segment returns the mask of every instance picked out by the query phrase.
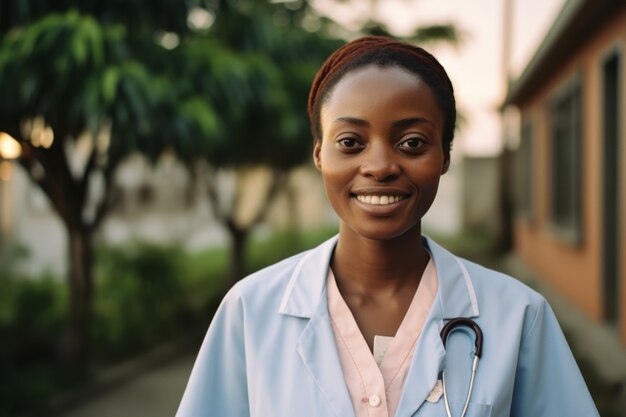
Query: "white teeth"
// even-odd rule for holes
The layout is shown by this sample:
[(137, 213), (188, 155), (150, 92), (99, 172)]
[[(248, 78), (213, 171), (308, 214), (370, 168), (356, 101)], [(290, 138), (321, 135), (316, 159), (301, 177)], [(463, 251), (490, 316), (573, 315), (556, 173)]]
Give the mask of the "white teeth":
[(357, 195), (356, 198), (361, 202), (366, 204), (379, 205), (386, 205), (395, 203), (403, 199), (403, 197), (396, 195), (385, 195), (381, 196), (377, 195)]

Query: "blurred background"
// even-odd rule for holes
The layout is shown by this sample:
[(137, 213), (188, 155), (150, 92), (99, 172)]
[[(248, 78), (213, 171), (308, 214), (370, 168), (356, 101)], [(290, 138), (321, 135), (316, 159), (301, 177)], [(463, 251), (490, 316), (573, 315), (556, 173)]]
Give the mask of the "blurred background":
[(513, 275), (545, 294), (555, 310), (603, 417), (626, 417), (626, 131), (624, 110), (626, 106), (626, 1), (620, 0), (209, 0), (54, 0), (0, 0), (0, 416), (173, 416), (201, 341), (218, 302), (231, 285), (248, 273), (318, 243), (337, 232), (337, 219), (326, 201), (321, 180), (312, 165), (306, 102), (311, 79), (326, 56), (343, 42), (364, 34), (390, 34), (424, 46), (442, 62), (454, 83), (460, 115), (450, 172), (444, 176), (436, 202), (424, 221), (425, 231), (456, 253)]

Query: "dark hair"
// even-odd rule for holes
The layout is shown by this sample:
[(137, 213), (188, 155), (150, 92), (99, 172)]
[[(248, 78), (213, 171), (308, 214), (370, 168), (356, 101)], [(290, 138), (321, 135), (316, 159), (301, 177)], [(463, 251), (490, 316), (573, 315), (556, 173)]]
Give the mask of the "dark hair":
[(328, 57), (317, 73), (312, 84), (308, 101), (308, 110), (313, 138), (315, 142), (321, 140), (320, 112), (322, 106), (328, 99), (335, 85), (350, 71), (369, 65), (384, 67), (398, 66), (416, 75), (429, 85), (433, 91), (444, 117), (442, 140), (445, 154), (449, 155), (454, 134), (456, 119), (456, 111), (454, 93), (452, 84), (444, 68), (431, 54), (419, 47), (382, 36), (366, 36), (347, 43)]

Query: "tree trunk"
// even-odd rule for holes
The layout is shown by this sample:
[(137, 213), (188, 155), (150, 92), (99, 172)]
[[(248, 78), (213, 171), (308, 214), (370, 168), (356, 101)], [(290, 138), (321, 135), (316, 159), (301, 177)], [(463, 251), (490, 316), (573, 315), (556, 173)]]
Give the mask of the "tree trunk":
[(230, 281), (233, 285), (242, 278), (245, 276), (245, 259), (247, 239), (250, 231), (249, 229), (237, 226), (234, 221), (229, 221), (227, 226), (231, 239), (231, 252), (229, 277)]
[(296, 191), (291, 183), (287, 182), (284, 188), (284, 190), (287, 202), (288, 222), (287, 227), (287, 234), (288, 244), (292, 247), (297, 247), (299, 242), (300, 234), (300, 223), (297, 196)]
[(81, 227), (68, 228), (69, 238), (69, 269), (68, 273), (70, 294), (67, 326), (61, 342), (61, 358), (68, 367), (76, 369), (84, 369), (88, 364), (90, 349), (90, 335), (89, 331), (92, 316), (93, 298), (93, 251), (92, 232), (87, 228)]

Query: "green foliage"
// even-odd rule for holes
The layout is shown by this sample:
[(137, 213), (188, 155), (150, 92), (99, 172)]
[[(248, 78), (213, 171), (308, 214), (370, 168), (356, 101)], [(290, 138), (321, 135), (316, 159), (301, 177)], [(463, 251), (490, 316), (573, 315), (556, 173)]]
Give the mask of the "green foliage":
[[(81, 12), (95, 16), (97, 20), (109, 23), (113, 21), (128, 27), (137, 36), (150, 32), (156, 27), (175, 32), (182, 33), (187, 32), (187, 8), (181, 6), (180, 0), (152, 0), (148, 8), (143, 0), (118, 0), (96, 1), (56, 0), (27, 0), (14, 1), (9, 0), (0, 2), (0, 33), (16, 26), (24, 26), (49, 14), (56, 13), (62, 13), (80, 7)], [(189, 0), (185, 2), (190, 6), (206, 6), (207, 0)]]
[[(47, 196), (69, 231), (81, 231), (82, 237), (70, 232), (85, 249), (70, 252), (70, 269), (73, 303), (79, 309), (70, 309), (70, 333), (77, 341), (69, 354), (81, 361), (86, 359), (89, 310), (91, 293), (82, 289), (91, 287), (90, 241), (112, 205), (111, 192), (117, 167), (131, 152), (140, 152), (154, 161), (166, 150), (173, 150), (192, 171), (199, 159), (214, 167), (237, 167), (250, 164), (267, 164), (278, 170), (287, 170), (309, 159), (310, 145), (306, 117), (306, 93), (310, 80), (301, 74), (313, 72), (330, 49), (323, 38), (293, 25), (275, 26), (273, 20), (278, 12), (287, 10), (288, 19), (297, 22), (307, 9), (259, 1), (198, 1), (157, 0), (147, 8), (139, 0), (95, 2), (25, 0), (0, 4), (0, 129), (21, 141), (23, 152), (19, 161)], [(194, 30), (187, 23), (190, 12), (203, 9), (216, 18), (212, 28)], [(55, 133), (51, 146), (40, 146), (34, 135), (35, 125), (42, 131)], [(142, 313), (141, 307), (126, 301), (127, 315), (132, 319)], [(143, 286), (129, 278), (127, 292), (146, 290)], [(93, 216), (84, 216), (87, 203), (93, 203)], [(162, 42), (166, 35), (175, 43)], [(100, 190), (92, 190), (96, 183), (102, 186)], [(92, 202), (89, 196), (103, 196)], [(81, 146), (73, 146), (80, 138)]]
[(137, 247), (101, 250), (98, 254), (98, 265), (96, 283), (97, 296), (94, 310), (95, 318), (93, 329), (94, 346), (100, 351), (112, 356), (121, 355), (120, 350), (133, 350), (144, 348), (157, 338), (170, 334), (175, 327), (177, 310), (183, 302), (181, 285), (176, 276), (183, 256), (177, 248), (162, 248), (154, 246), (143, 245)]
[(247, 273), (253, 272), (287, 257), (311, 248), (316, 246), (337, 233), (337, 227), (333, 226), (328, 226), (315, 231), (301, 232), (289, 229), (273, 233), (265, 237), (256, 239), (251, 242), (247, 257)]
[(64, 14), (51, 14), (23, 28), (17, 28), (6, 35), (0, 44), (0, 90), (4, 91), (0, 104), (0, 130), (6, 130), (23, 140), (22, 131), (18, 127), (24, 120), (38, 116), (42, 117), (55, 133), (55, 141), (72, 140), (85, 131), (97, 132), (105, 121), (112, 124), (110, 153), (113, 160), (118, 160), (130, 152), (140, 150), (156, 159), (165, 145), (165, 140), (156, 122), (159, 109), (167, 102), (166, 91), (171, 87), (140, 62), (134, 59), (128, 43), (126, 29), (119, 25), (103, 25), (92, 17), (72, 10)]
[[(97, 251), (97, 289), (92, 334), (94, 357), (99, 363), (109, 363), (127, 358), (170, 338), (205, 330), (212, 311), (224, 292), (227, 253), (223, 250), (213, 250), (208, 258), (185, 253), (179, 248), (137, 244), (121, 248), (102, 248)], [(21, 411), (40, 408), (55, 395), (74, 386), (78, 382), (84, 382), (85, 374), (68, 373), (58, 359), (58, 345), (66, 323), (67, 290), (64, 282), (49, 274), (33, 277), (19, 273), (21, 263), (27, 260), (22, 251), (20, 257), (4, 263), (0, 271), (0, 373), (0, 416), (14, 415)]]
[(0, 338), (0, 396), (0, 416), (11, 415), (20, 409), (39, 406), (54, 393), (70, 384), (72, 376), (65, 374), (55, 363), (56, 357), (56, 343), (64, 325), (66, 298), (65, 287), (49, 274), (44, 274), (39, 277), (28, 277), (17, 273), (12, 265), (3, 265), (0, 275)]
[[(96, 253), (96, 293), (92, 337), (95, 357), (100, 364), (108, 364), (138, 354), (161, 342), (189, 334), (203, 333), (210, 321), (210, 316), (226, 290), (228, 261), (228, 251), (224, 248), (215, 248), (193, 253), (184, 252), (180, 247), (137, 243), (118, 247), (100, 247)], [(23, 251), (16, 252), (12, 263), (5, 263), (0, 271), (0, 373), (0, 416), (13, 415), (18, 412), (43, 406), (50, 398), (80, 382), (84, 382), (85, 375), (68, 374), (57, 359), (57, 345), (65, 324), (67, 293), (64, 283), (48, 273), (35, 278), (19, 273), (19, 265), (27, 260)], [(252, 241), (248, 264), (257, 269), (318, 244), (336, 232), (336, 228), (332, 227), (312, 232), (283, 231)]]

